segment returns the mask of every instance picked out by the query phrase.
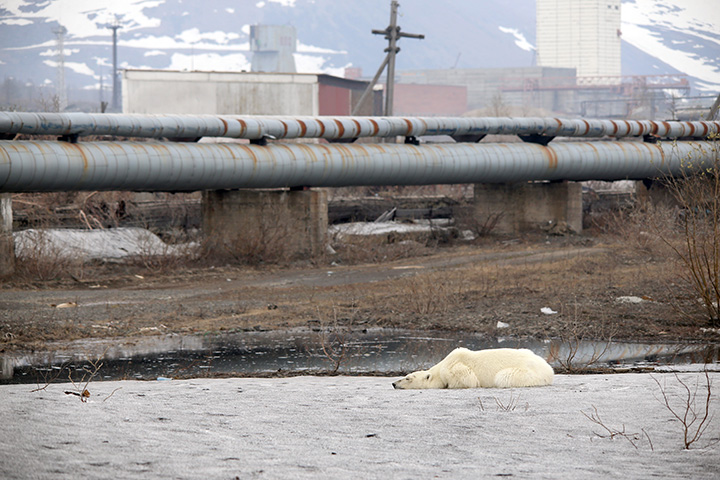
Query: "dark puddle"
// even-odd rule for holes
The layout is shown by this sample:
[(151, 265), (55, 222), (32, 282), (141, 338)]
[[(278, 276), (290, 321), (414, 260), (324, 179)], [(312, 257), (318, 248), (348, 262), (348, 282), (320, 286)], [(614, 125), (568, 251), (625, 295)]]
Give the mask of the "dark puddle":
[(77, 382), (95, 368), (90, 362), (101, 358), (102, 364), (93, 380), (141, 379), (145, 380), (230, 375), (243, 376), (335, 371), (345, 374), (382, 374), (393, 375), (429, 367), (441, 359), (454, 347), (463, 346), (474, 350), (500, 347), (529, 348), (549, 360), (554, 367), (565, 367), (569, 361), (576, 369), (590, 363), (595, 367), (643, 367), (704, 363), (719, 364), (720, 347), (716, 345), (691, 345), (582, 342), (578, 346), (552, 341), (522, 340), (507, 338), (490, 339), (481, 336), (443, 332), (425, 332), (377, 329), (351, 332), (339, 331), (324, 333), (305, 330), (270, 332), (247, 332), (217, 335), (178, 335), (146, 337), (109, 341), (83, 341), (59, 347), (53, 351), (12, 357), (0, 357), (1, 374), (0, 383), (28, 383), (69, 382), (69, 375)]

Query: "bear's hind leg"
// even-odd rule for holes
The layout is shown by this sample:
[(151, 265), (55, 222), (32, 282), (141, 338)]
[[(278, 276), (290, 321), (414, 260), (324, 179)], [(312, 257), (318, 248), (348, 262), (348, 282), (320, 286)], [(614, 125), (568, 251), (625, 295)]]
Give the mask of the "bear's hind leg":
[(535, 386), (549, 385), (548, 381), (534, 371), (524, 368), (507, 368), (498, 372), (494, 379), (494, 386), (498, 388), (526, 387)]

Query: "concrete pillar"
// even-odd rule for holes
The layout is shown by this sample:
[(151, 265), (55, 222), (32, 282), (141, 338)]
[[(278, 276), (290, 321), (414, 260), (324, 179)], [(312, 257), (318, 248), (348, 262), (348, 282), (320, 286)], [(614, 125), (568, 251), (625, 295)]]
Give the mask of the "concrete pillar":
[(514, 234), (531, 231), (544, 230), (553, 233), (580, 233), (582, 229), (582, 189), (580, 183), (565, 181), (561, 182), (529, 182), (506, 184), (475, 184), (474, 189), (474, 220), (492, 226), (491, 233)]
[(15, 266), (15, 258), (13, 234), (12, 225), (13, 225), (12, 210), (12, 205), (11, 194), (7, 193), (0, 193), (0, 278), (6, 277), (13, 274)]
[(319, 189), (301, 190), (220, 190), (204, 192), (202, 205), (204, 234), (213, 253), (221, 255), (225, 254), (238, 260), (251, 262), (264, 261), (269, 262), (316, 257), (324, 253), (327, 240), (328, 214), (327, 191)]

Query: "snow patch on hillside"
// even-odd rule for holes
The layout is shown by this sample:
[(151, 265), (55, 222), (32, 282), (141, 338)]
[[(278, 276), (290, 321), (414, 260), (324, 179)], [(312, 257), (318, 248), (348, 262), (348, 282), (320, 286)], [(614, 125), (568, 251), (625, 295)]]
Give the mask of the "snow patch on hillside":
[(46, 22), (57, 21), (67, 29), (69, 37), (82, 38), (101, 36), (108, 36), (107, 26), (113, 23), (116, 19), (121, 22), (125, 31), (140, 28), (150, 28), (160, 26), (161, 20), (157, 18), (150, 18), (143, 13), (145, 9), (158, 7), (163, 4), (166, 0), (125, 0), (121, 2), (114, 0), (58, 0), (39, 3), (32, 0), (5, 0), (2, 6), (9, 14), (1, 19), (2, 23), (18, 25), (18, 22), (31, 22), (36, 19)]
[(506, 33), (512, 34), (515, 38), (515, 44), (523, 50), (528, 51), (532, 51), (536, 49), (534, 45), (527, 41), (526, 37), (516, 29), (499, 26), (498, 28), (501, 32)]
[[(712, 32), (720, 32), (720, 9), (712, 8), (707, 1), (698, 0), (636, 0), (622, 3), (622, 34), (624, 40), (646, 53), (660, 59), (674, 68), (700, 80), (697, 84), (697, 88), (717, 92), (720, 88), (720, 35)], [(680, 34), (685, 39), (670, 38), (670, 34)], [(667, 35), (661, 35), (658, 31), (667, 31)]]

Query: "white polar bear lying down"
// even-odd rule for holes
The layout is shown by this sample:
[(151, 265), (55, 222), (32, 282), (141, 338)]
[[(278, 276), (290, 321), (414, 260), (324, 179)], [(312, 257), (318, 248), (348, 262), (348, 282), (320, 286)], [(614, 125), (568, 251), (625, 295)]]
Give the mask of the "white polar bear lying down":
[(527, 349), (516, 349), (506, 348), (472, 351), (465, 348), (456, 348), (440, 362), (428, 370), (414, 372), (393, 383), (395, 389), (428, 389), (489, 387), (499, 388), (541, 386), (552, 384), (554, 372), (551, 366), (542, 358)]

